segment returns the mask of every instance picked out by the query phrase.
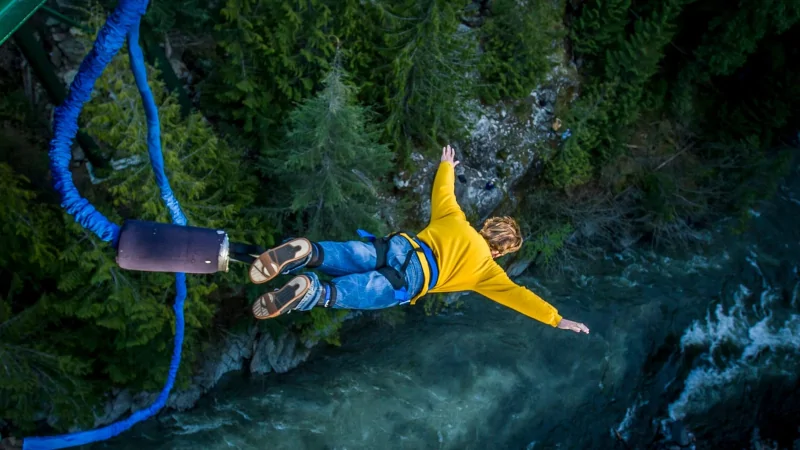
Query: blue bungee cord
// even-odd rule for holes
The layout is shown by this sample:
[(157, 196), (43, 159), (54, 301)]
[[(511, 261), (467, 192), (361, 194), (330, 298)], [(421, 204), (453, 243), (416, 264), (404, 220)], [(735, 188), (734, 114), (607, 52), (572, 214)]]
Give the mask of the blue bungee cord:
[[(147, 8), (148, 0), (120, 0), (119, 4), (101, 29), (91, 51), (83, 61), (71, 85), (67, 99), (54, 111), (54, 136), (50, 145), (50, 165), (55, 188), (61, 196), (61, 204), (82, 226), (116, 247), (120, 236), (120, 227), (109, 220), (84, 198), (80, 196), (73, 182), (69, 166), (72, 157), (70, 148), (78, 130), (78, 117), (85, 103), (89, 100), (95, 83), (113, 57), (117, 54), (127, 37), (131, 68), (146, 112), (148, 134), (147, 139), (150, 161), (161, 196), (170, 213), (172, 223), (185, 226), (187, 221), (172, 191), (165, 173), (160, 138), (160, 128), (157, 106), (147, 83), (146, 69), (141, 49), (138, 43), (140, 21)], [(162, 390), (153, 404), (134, 413), (128, 418), (98, 429), (47, 437), (31, 437), (23, 439), (23, 450), (44, 450), (66, 448), (109, 439), (129, 429), (136, 424), (153, 416), (166, 404), (180, 364), (184, 330), (184, 320), (183, 309), (186, 296), (186, 273), (176, 273), (176, 295), (173, 307), (175, 318), (175, 335), (173, 352), (168, 377)]]

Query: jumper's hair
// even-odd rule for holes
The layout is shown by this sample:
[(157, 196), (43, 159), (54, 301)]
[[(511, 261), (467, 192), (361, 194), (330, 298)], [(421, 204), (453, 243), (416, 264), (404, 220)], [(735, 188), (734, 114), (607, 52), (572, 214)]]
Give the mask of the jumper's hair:
[(493, 217), (487, 220), (480, 231), (480, 233), (486, 240), (489, 245), (491, 250), (498, 252), (500, 256), (519, 250), (523, 243), (523, 240), (520, 229), (515, 220), (510, 217), (505, 216), (503, 217)]

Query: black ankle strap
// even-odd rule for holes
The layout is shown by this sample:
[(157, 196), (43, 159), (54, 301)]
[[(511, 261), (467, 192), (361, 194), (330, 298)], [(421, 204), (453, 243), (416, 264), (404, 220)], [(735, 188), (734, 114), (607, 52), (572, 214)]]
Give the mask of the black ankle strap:
[(315, 305), (319, 307), (330, 308), (334, 306), (336, 302), (337, 298), (337, 291), (335, 287), (332, 283), (326, 282), (321, 282), (321, 291), (320, 296)]
[(324, 250), (321, 246), (314, 242), (312, 242), (312, 250), (311, 257), (309, 261), (306, 265), (307, 268), (314, 268), (319, 267), (322, 263), (324, 259)]
[(337, 298), (337, 291), (335, 286), (331, 283), (322, 283), (323, 289), (323, 299), (322, 306), (326, 308), (330, 308), (334, 306), (336, 302)]

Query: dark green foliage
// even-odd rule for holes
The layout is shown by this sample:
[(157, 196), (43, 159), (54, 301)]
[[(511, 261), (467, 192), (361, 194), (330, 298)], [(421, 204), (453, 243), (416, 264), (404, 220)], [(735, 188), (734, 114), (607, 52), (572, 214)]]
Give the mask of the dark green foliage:
[[(576, 51), (580, 51), (597, 77), (585, 87), (586, 92), (575, 107), (581, 112), (572, 115), (566, 125), (578, 131), (579, 146), (587, 151), (591, 151), (596, 159), (594, 165), (599, 166), (625, 153), (624, 145), (630, 137), (631, 127), (647, 112), (651, 102), (647, 91), (650, 80), (659, 72), (659, 65), (664, 56), (664, 50), (674, 34), (674, 23), (685, 0), (673, 0), (662, 2), (656, 7), (651, 9), (648, 16), (640, 16), (629, 26), (622, 20), (630, 2), (603, 2), (599, 0), (587, 5), (576, 22), (579, 26), (574, 31)], [(602, 29), (605, 33), (593, 33), (597, 29)], [(611, 39), (611, 30), (615, 33), (616, 39)]]
[(558, 223), (543, 227), (540, 225), (532, 240), (527, 240), (521, 250), (520, 258), (529, 258), (533, 261), (539, 260), (541, 264), (546, 266), (555, 262), (557, 256), (564, 246), (564, 242), (567, 240), (574, 230), (573, 226), (568, 223), (556, 224)]
[(471, 31), (459, 29), (459, 14), (466, 5), (466, 0), (406, 0), (384, 7), (385, 24), (388, 29), (386, 58), (391, 68), (385, 83), (387, 111), (386, 132), (396, 151), (406, 158), (415, 146), (427, 149), (436, 149), (438, 143), (457, 138), (463, 133), (463, 116), (473, 88), (473, 78), (470, 73), (474, 68), (477, 43)]
[(292, 1), (278, 0), (228, 0), (221, 11), (222, 22), (216, 26), (219, 49), (214, 76), (206, 83), (204, 104), (218, 111), (219, 117), (242, 128), (255, 146), (265, 149), (280, 141), (282, 124), (296, 103), (311, 96), (322, 87), (321, 82), (329, 69), (328, 63), (338, 44), (346, 54), (344, 69), (350, 73), (359, 89), (359, 98), (372, 107), (385, 125), (383, 140), (405, 159), (414, 148), (436, 148), (438, 142), (459, 137), (464, 128), (463, 116), (473, 89), (478, 41), (468, 29), (459, 30), (459, 18), (467, 0), (385, 1), (372, 2), (317, 0)]
[(582, 5), (579, 16), (575, 20), (571, 30), (571, 36), (575, 52), (580, 55), (592, 57), (601, 57), (609, 48), (613, 48), (626, 38), (626, 31), (630, 18), (629, 10), (631, 6), (631, 0), (589, 0)]
[[(179, 29), (186, 33), (199, 34), (206, 33), (209, 26), (213, 24), (213, 20), (217, 13), (214, 2), (206, 0), (171, 0), (160, 2), (151, 2), (147, 12), (143, 19), (157, 33), (168, 33), (174, 30)], [(117, 3), (112, 3), (109, 7), (114, 7)]]
[(379, 114), (384, 114), (384, 80), (389, 70), (386, 58), (391, 58), (391, 54), (384, 54), (386, 30), (383, 25), (384, 15), (380, 2), (364, 2), (360, 0), (336, 0), (330, 4), (338, 50), (343, 54), (341, 60), (343, 69), (349, 74), (354, 84), (358, 86), (358, 98), (361, 104), (370, 106)]
[(773, 191), (786, 166), (787, 154), (781, 151), (798, 120), (798, 35), (798, 1), (742, 4), (738, 9), (726, 9), (724, 3), (714, 0), (640, 2), (591, 0), (582, 4), (572, 22), (571, 41), (585, 77), (579, 99), (559, 113), (571, 137), (546, 153), (545, 185), (567, 190), (562, 211), (553, 210), (539, 220), (554, 223), (590, 224), (586, 235), (609, 243), (631, 234), (640, 234), (654, 242), (672, 244), (692, 240), (692, 226), (719, 215), (745, 211)]
[(280, 123), (294, 103), (308, 97), (319, 84), (336, 47), (331, 27), (333, 20), (330, 9), (323, 0), (228, 0), (221, 11), (222, 21), (216, 27), (220, 56), (216, 66), (218, 87), (214, 91), (215, 100), (226, 107), (218, 112), (224, 119), (237, 121), (247, 133), (252, 133), (261, 140), (266, 139), (270, 128)]
[(339, 331), (343, 322), (344, 317), (349, 313), (345, 310), (331, 310), (318, 308), (312, 310), (307, 313), (300, 316), (293, 322), (292, 326), (300, 332), (301, 339), (305, 342), (316, 342), (323, 341), (332, 345), (341, 345)]
[(386, 146), (378, 143), (378, 131), (369, 121), (369, 111), (357, 104), (352, 86), (347, 84), (346, 75), (337, 58), (332, 69), (323, 82), (324, 88), (315, 96), (299, 105), (291, 114), (289, 120), (289, 131), (284, 145), (265, 158), (265, 170), (272, 179), (287, 187), (286, 193), (274, 190), (277, 205), (285, 206), (297, 220), (299, 229), (313, 239), (340, 239), (350, 237), (358, 227), (379, 230), (383, 228), (376, 216), (379, 208), (380, 181), (391, 167), (392, 157)]
[(738, 8), (732, 8), (724, 13), (716, 15), (708, 21), (707, 31), (703, 33), (701, 42), (693, 53), (697, 62), (689, 67), (694, 78), (705, 79), (710, 76), (731, 75), (745, 64), (749, 56), (757, 51), (760, 42), (770, 35), (780, 35), (796, 24), (800, 18), (800, 0), (766, 0), (755, 3), (744, 4)]
[(549, 58), (553, 51), (554, 44), (562, 37), (561, 24), (563, 13), (563, 4), (549, 0), (529, 0), (522, 2), (515, 0), (495, 0), (491, 2), (491, 14), (480, 29), (483, 51), (481, 63), (481, 81), (480, 94), (485, 102), (494, 103), (502, 99), (515, 99), (527, 97), (553, 65)]
[[(33, 418), (49, 404), (61, 422), (56, 425), (63, 429), (78, 421), (82, 426), (91, 425), (92, 411), (111, 386), (153, 391), (160, 389), (167, 372), (174, 330), (171, 306), (174, 279), (172, 275), (126, 272), (116, 267), (113, 250), (80, 227), (57, 206), (49, 185), (42, 184), (42, 195), (3, 162), (1, 192), (0, 229), (7, 238), (0, 245), (0, 307), (3, 362), (7, 365), (0, 393), (1, 416), (24, 428), (31, 428)], [(270, 244), (269, 230), (262, 219), (243, 210), (254, 200), (256, 181), (240, 162), (242, 154), (219, 140), (203, 117), (196, 113), (183, 120), (175, 98), (167, 96), (155, 73), (150, 73), (150, 84), (159, 107), (166, 168), (172, 186), (192, 225), (226, 228), (234, 238)], [(169, 221), (146, 158), (145, 119), (124, 51), (111, 63), (97, 84), (97, 93), (84, 109), (87, 131), (117, 159), (139, 156), (142, 162), (114, 172), (110, 178), (94, 187), (76, 170), (76, 182), (82, 192), (112, 220), (121, 224), (123, 216), (148, 220)], [(190, 277), (186, 311), (186, 339), (178, 386), (185, 386), (215, 313), (214, 290), (229, 289), (231, 280), (239, 284), (240, 273), (211, 277)], [(31, 145), (15, 150), (40, 155), (47, 147)], [(24, 132), (16, 139), (39, 144), (40, 136), (25, 136)], [(19, 157), (7, 156), (7, 160), (19, 162)], [(14, 131), (4, 127), (4, 136)], [(42, 167), (30, 172), (43, 174)], [(20, 121), (21, 117), (2, 118)]]
[[(15, 174), (7, 164), (0, 163), (0, 207), (0, 231), (5, 237), (0, 245), (0, 346), (0, 369), (3, 374), (3, 381), (0, 385), (0, 407), (4, 418), (13, 418), (24, 428), (31, 429), (32, 419), (44, 402), (49, 402), (57, 413), (84, 421), (92, 415), (86, 413), (80, 414), (76, 407), (79, 402), (74, 399), (86, 394), (89, 386), (80, 378), (90, 372), (91, 361), (76, 357), (56, 340), (49, 339), (46, 325), (52, 321), (47, 312), (47, 305), (52, 297), (42, 292), (40, 283), (52, 282), (62, 265), (56, 263), (61, 246), (57, 239), (65, 237), (60, 213), (54, 207), (41, 203), (30, 189), (27, 179)], [(32, 299), (39, 301), (26, 309)]]

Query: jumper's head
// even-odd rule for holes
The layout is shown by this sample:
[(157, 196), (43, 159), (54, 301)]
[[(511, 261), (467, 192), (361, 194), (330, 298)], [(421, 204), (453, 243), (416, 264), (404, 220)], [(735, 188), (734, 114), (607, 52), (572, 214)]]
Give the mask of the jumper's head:
[(489, 245), (491, 252), (493, 258), (498, 258), (506, 254), (519, 250), (522, 245), (523, 239), (519, 227), (514, 219), (510, 217), (492, 217), (485, 222), (480, 232)]

